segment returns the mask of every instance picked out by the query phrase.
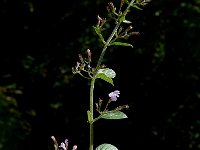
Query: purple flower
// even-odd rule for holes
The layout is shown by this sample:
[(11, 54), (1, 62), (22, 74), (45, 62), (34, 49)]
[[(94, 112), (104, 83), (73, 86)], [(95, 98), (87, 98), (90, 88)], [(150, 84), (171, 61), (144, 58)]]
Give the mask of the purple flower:
[(113, 92), (109, 93), (109, 97), (110, 97), (112, 101), (116, 101), (117, 99), (118, 96), (119, 98), (120, 91), (116, 90)]
[(62, 150), (67, 150), (67, 149), (66, 145), (62, 142), (59, 147), (60, 148), (64, 149)]
[(64, 149), (62, 150), (67, 150), (68, 148), (68, 139), (65, 139), (65, 142), (62, 142), (59, 147), (60, 148)]

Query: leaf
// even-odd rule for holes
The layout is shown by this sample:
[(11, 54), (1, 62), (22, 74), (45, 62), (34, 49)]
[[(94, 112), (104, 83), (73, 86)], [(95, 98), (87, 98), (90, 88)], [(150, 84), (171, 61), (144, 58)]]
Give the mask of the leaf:
[(97, 78), (103, 79), (105, 81), (113, 85), (114, 87), (113, 80), (112, 79), (108, 77), (103, 73), (99, 73), (96, 77)]
[(134, 47), (132, 45), (128, 43), (118, 42), (114, 42), (109, 45), (114, 45), (127, 46)]
[(133, 23), (130, 21), (126, 20), (122, 21), (127, 24)]
[(97, 34), (100, 38), (103, 43), (106, 43), (101, 33), (101, 31), (99, 27), (97, 27), (93, 26), (94, 29)]
[(140, 10), (144, 10), (143, 9), (134, 4), (131, 5), (131, 6), (136, 8)]
[(114, 78), (116, 76), (116, 72), (115, 74), (114, 70), (107, 68), (103, 68), (105, 69), (100, 69), (99, 68), (98, 73), (102, 73), (106, 75), (106, 76), (110, 78)]
[(100, 145), (94, 150), (118, 150), (115, 146), (110, 144), (105, 143)]
[(103, 68), (105, 69), (100, 69), (98, 70), (96, 78), (98, 78), (102, 79), (107, 82), (113, 85), (114, 86), (112, 78), (113, 78), (117, 75), (116, 74), (113, 70), (108, 68)]
[[(132, 4), (131, 6), (136, 8), (140, 10), (144, 10), (142, 9), (135, 4)], [(125, 3), (129, 4), (131, 3), (127, 0), (125, 0)], [(137, 3), (138, 3), (138, 2), (137, 1)]]
[(108, 112), (104, 114), (103, 114), (101, 118), (106, 119), (120, 119), (129, 118), (125, 115), (127, 114), (122, 113), (124, 112), (118, 111), (110, 111)]

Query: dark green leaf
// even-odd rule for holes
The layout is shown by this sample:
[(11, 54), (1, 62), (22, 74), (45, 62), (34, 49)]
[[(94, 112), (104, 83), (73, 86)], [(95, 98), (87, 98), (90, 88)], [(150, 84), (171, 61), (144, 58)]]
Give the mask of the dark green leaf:
[(98, 78), (103, 79), (105, 81), (113, 85), (114, 87), (113, 80), (112, 79), (108, 77), (103, 73), (97, 73), (99, 74), (95, 77)]
[(104, 114), (103, 114), (101, 118), (108, 119), (120, 119), (129, 118), (126, 116), (127, 115), (120, 111), (110, 111), (108, 112)]
[(114, 45), (127, 46), (134, 47), (132, 45), (128, 43), (118, 42), (114, 42), (109, 45)]

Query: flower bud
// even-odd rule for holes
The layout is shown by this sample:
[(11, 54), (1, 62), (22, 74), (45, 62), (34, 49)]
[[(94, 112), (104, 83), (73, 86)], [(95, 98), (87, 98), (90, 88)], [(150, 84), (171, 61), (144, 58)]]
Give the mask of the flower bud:
[(77, 150), (77, 145), (74, 145), (72, 150)]
[(91, 53), (90, 49), (87, 49), (88, 62), (91, 62), (91, 57), (92, 53)]
[(84, 62), (83, 58), (81, 54), (78, 55), (81, 62), (81, 63), (85, 63)]

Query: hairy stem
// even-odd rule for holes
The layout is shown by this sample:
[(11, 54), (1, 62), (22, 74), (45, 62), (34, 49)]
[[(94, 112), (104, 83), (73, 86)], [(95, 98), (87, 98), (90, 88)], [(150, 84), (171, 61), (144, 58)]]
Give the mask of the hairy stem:
[(95, 82), (95, 78), (92, 78), (90, 88), (90, 111), (91, 115), (90, 130), (90, 141), (89, 150), (93, 150), (93, 143), (94, 135), (93, 118), (94, 118), (93, 115), (93, 103), (94, 105), (93, 100), (94, 86)]

